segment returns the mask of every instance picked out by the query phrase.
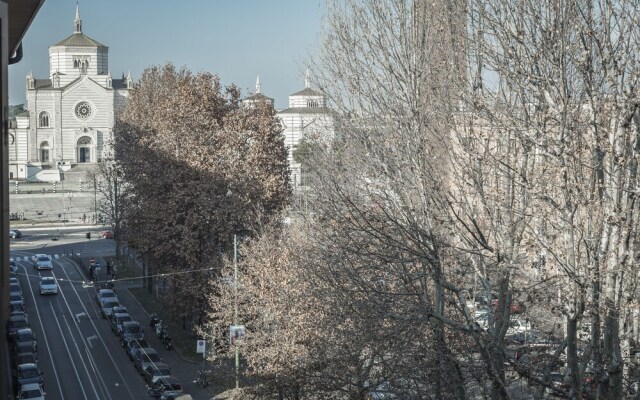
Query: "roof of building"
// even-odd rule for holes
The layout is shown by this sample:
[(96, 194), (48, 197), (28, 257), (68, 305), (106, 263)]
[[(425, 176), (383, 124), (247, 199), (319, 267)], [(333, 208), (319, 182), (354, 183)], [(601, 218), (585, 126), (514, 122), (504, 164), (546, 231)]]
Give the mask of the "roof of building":
[(273, 98), (271, 98), (261, 93), (254, 93), (254, 94), (246, 98), (245, 100), (254, 100), (254, 101), (258, 100), (273, 101)]
[[(34, 79), (34, 87), (36, 90), (47, 89), (53, 89), (52, 83), (51, 79)], [(112, 89), (127, 89), (126, 78), (124, 79), (112, 79)], [(81, 78), (79, 77), (66, 85), (58, 89), (63, 89), (71, 85)], [(96, 83), (101, 86), (103, 85), (96, 82)], [(89, 78), (90, 79), (95, 82), (93, 79)]]
[(278, 114), (323, 114), (330, 113), (331, 109), (327, 107), (292, 107), (278, 112)]
[(112, 79), (112, 85), (113, 89), (125, 89), (127, 88), (126, 79), (127, 78), (123, 79)]
[(308, 88), (303, 89), (303, 90), (290, 95), (291, 96), (324, 96), (324, 94), (307, 87)]
[(80, 32), (76, 32), (71, 35), (63, 40), (53, 45), (52, 47), (62, 46), (85, 47), (99, 47), (106, 48), (108, 47), (87, 36)]
[(41, 89), (52, 88), (52, 84), (51, 79), (34, 79), (34, 85), (35, 89)]

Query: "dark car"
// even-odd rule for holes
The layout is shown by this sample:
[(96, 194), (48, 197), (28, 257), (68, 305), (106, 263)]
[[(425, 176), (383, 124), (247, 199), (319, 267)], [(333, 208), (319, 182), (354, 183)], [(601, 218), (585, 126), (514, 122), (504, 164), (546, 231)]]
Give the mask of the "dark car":
[(22, 295), (17, 293), (10, 293), (10, 302), (19, 302), (23, 304), (25, 304), (24, 299)]
[(9, 307), (10, 314), (13, 314), (15, 312), (22, 312), (26, 314), (26, 310), (22, 301), (11, 301), (10, 304), (10, 309)]
[(153, 384), (157, 381), (163, 378), (167, 378), (171, 377), (171, 371), (168, 365), (163, 363), (157, 363), (148, 366), (144, 371), (144, 376), (146, 383)]
[(125, 322), (133, 321), (130, 315), (126, 313), (113, 313), (111, 319), (111, 328), (112, 330), (116, 335), (120, 336), (122, 332), (122, 324)]
[(140, 340), (144, 338), (143, 330), (140, 325), (137, 321), (128, 321), (122, 323), (122, 330), (120, 334), (121, 339), (123, 347), (125, 346), (126, 342), (133, 340)]
[(18, 294), (23, 297), (23, 293), (21, 287), (19, 283), (10, 283), (10, 294)]
[(10, 271), (14, 273), (16, 273), (18, 270), (18, 266), (15, 260), (11, 259), (10, 260)]
[(19, 230), (15, 229), (13, 229), (9, 231), (9, 237), (14, 239), (23, 237), (22, 236), (22, 234)]
[(15, 382), (17, 387), (23, 385), (31, 383), (37, 383), (43, 386), (44, 384), (44, 380), (42, 374), (38, 368), (36, 364), (33, 363), (19, 364), (15, 373)]
[(38, 365), (37, 364), (37, 358), (35, 354), (36, 353), (29, 352), (25, 352), (27, 353), (20, 353), (16, 354), (13, 361), (14, 361), (14, 368), (18, 369), (17, 368), (18, 366), (22, 364), (27, 364), (29, 363)]
[(140, 348), (150, 347), (149, 346), (149, 344), (145, 341), (147, 340), (132, 340), (130, 341), (125, 343), (125, 350), (130, 359), (133, 361), (136, 354)]
[(109, 230), (106, 230), (102, 232), (101, 231), (100, 235), (102, 238), (107, 239), (114, 239), (114, 235), (113, 231)]
[(30, 352), (37, 353), (37, 340), (34, 334), (30, 328), (24, 328), (18, 330), (13, 336), (15, 351), (16, 349), (15, 353)]
[(19, 314), (17, 313), (12, 315), (7, 322), (7, 336), (11, 336), (15, 335), (17, 331), (24, 328), (28, 328), (29, 324), (28, 319), (24, 313)]
[(140, 348), (136, 354), (134, 358), (134, 364), (136, 369), (142, 374), (148, 366), (153, 364), (160, 363), (162, 360), (156, 350), (152, 348), (148, 347), (146, 348)]
[(171, 396), (176, 397), (182, 395), (184, 392), (182, 385), (178, 381), (177, 379), (173, 377), (163, 378), (158, 380), (152, 385), (148, 387), (148, 392), (149, 396), (154, 397), (159, 397), (166, 398)]

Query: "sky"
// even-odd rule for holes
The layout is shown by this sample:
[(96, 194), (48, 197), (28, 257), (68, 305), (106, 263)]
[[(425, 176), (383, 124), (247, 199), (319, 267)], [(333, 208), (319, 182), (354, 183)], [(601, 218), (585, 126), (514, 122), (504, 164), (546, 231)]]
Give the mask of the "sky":
[(178, 67), (184, 66), (194, 72), (209, 72), (217, 74), (224, 86), (235, 82), (245, 96), (255, 92), (256, 76), (260, 77), (262, 93), (273, 98), (277, 109), (285, 109), (288, 103), (288, 96), (304, 88), (304, 61), (315, 52), (319, 44), (322, 18), (325, 10), (321, 0), (80, 0), (46, 0), (23, 39), (23, 57), (20, 62), (9, 67), (9, 104), (24, 104), (26, 95), (26, 75), (31, 71), (36, 79), (49, 79), (48, 47), (73, 34), (76, 3), (79, 7), (83, 34), (109, 47), (109, 67), (112, 77), (118, 78), (130, 71), (135, 81), (148, 66), (171, 62)]

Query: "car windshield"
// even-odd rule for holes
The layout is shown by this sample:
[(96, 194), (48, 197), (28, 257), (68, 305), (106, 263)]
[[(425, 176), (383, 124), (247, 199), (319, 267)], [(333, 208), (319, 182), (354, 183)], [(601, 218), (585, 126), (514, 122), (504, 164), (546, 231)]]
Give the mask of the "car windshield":
[(104, 292), (106, 293), (102, 293), (101, 296), (103, 298), (111, 298), (116, 297), (115, 293), (111, 292)]
[(125, 322), (132, 321), (132, 318), (129, 316), (118, 317), (118, 323), (121, 324)]
[(105, 308), (113, 308), (118, 306), (119, 304), (117, 300), (115, 299), (106, 299), (101, 303), (103, 304)]
[(145, 362), (159, 362), (160, 360), (160, 358), (158, 354), (152, 353), (151, 354), (147, 353), (146, 355), (145, 353)]
[(38, 261), (50, 261), (48, 257), (46, 256), (40, 256), (39, 258), (38, 256)]
[(43, 278), (41, 282), (41, 284), (46, 285), (51, 285), (55, 284), (55, 279), (53, 278)]
[(18, 319), (12, 321), (11, 324), (12, 327), (19, 328), (28, 326), (28, 325), (25, 319)]
[(26, 369), (22, 370), (21, 375), (22, 378), (31, 378), (36, 377), (40, 375), (38, 370), (35, 368), (28, 368), (30, 369)]
[(154, 370), (154, 376), (170, 376), (170, 372), (169, 369), (168, 369), (162, 368), (164, 369), (158, 369)]
[(12, 301), (22, 301), (22, 296), (18, 294), (11, 294), (10, 299)]
[(31, 332), (20, 332), (18, 335), (18, 341), (30, 341), (34, 339), (33, 333)]
[(32, 399), (42, 397), (41, 392), (38, 390), (30, 390), (26, 391), (23, 391), (21, 394), (20, 399)]
[(137, 325), (128, 325), (123, 329), (128, 333), (140, 333), (140, 327)]

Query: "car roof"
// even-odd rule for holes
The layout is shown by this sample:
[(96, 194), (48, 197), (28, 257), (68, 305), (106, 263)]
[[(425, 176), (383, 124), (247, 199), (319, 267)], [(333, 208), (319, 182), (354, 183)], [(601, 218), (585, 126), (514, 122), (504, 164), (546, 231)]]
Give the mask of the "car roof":
[(131, 326), (136, 325), (140, 325), (139, 322), (135, 321), (127, 321), (123, 322), (123, 325)]
[(112, 293), (115, 294), (115, 292), (111, 289), (100, 289), (98, 293), (99, 295), (108, 293)]
[(147, 369), (151, 368), (154, 369), (160, 370), (161, 369), (169, 369), (169, 366), (167, 365), (169, 364), (157, 362), (159, 363), (154, 363), (148, 366)]
[(41, 281), (47, 280), (51, 280), (55, 281), (55, 278), (50, 276), (45, 276), (41, 278)]
[(19, 370), (38, 369), (37, 365), (33, 363), (25, 363), (18, 365), (18, 370)]
[(26, 384), (22, 384), (21, 386), (21, 390), (26, 391), (31, 390), (35, 390), (40, 389), (40, 384), (38, 383), (30, 383)]
[(19, 329), (17, 332), (18, 335), (24, 335), (29, 334), (33, 335), (31, 328), (21, 328), (23, 329)]
[[(118, 318), (129, 317), (131, 318), (130, 314), (126, 313), (114, 313), (113, 316), (114, 318)], [(116, 308), (115, 306), (114, 308)]]

